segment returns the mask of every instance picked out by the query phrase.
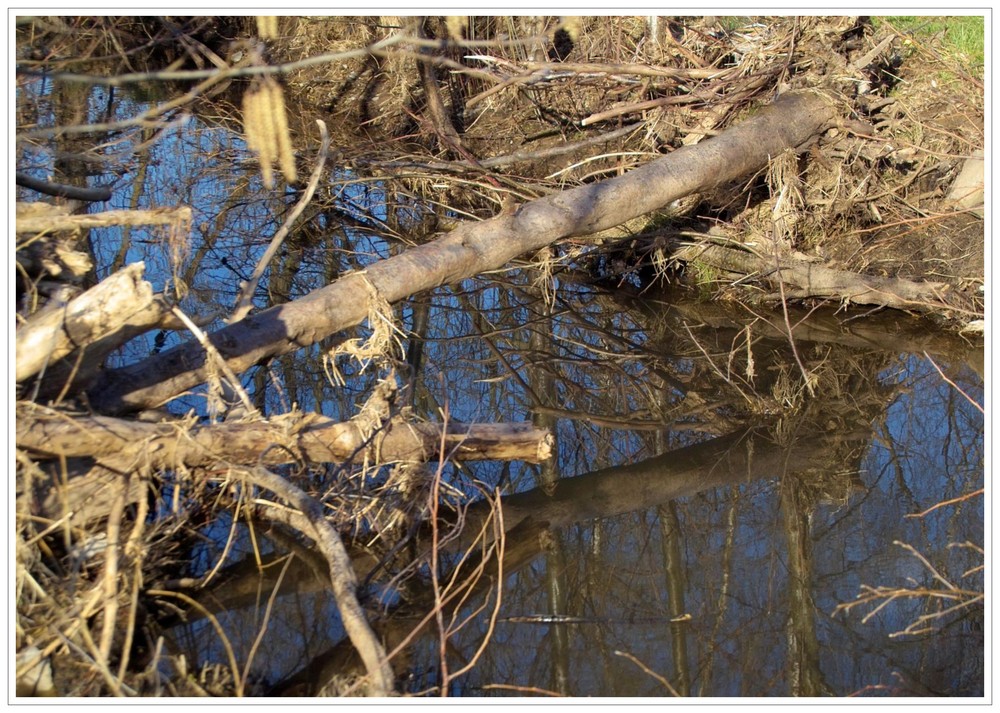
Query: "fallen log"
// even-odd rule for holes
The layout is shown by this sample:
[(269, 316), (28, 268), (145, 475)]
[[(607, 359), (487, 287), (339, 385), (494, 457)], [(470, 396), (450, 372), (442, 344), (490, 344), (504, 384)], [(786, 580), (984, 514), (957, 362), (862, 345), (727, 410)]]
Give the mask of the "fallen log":
[[(761, 169), (773, 157), (805, 143), (829, 125), (836, 114), (831, 103), (816, 91), (788, 93), (741, 124), (694, 146), (687, 146), (624, 175), (537, 199), (483, 222), (463, 224), (445, 236), (345, 276), (335, 282), (304, 297), (247, 317), (208, 336), (233, 373), (240, 373), (260, 362), (314, 344), (366, 319), (374, 295), (392, 304), (408, 296), (503, 266), (517, 256), (540, 249), (561, 239), (593, 234), (658, 209), (692, 193), (708, 190)], [(156, 407), (207, 380), (209, 372), (205, 350), (195, 342), (179, 346), (126, 367), (105, 372), (101, 380), (87, 392), (91, 405), (103, 413), (120, 413)]]
[[(951, 289), (946, 283), (926, 281), (919, 282), (902, 278), (872, 276), (836, 269), (787, 255), (777, 257), (760, 255), (740, 247), (729, 247), (708, 243), (700, 243), (683, 247), (673, 255), (680, 262), (697, 262), (740, 277), (756, 276), (774, 286), (785, 285), (783, 297), (789, 299), (824, 298), (850, 303), (873, 305), (923, 313), (936, 312), (959, 312), (978, 317), (977, 312), (966, 309), (947, 299)], [(774, 295), (776, 300), (783, 295)]]
[(535, 428), (529, 423), (473, 424), (410, 422), (398, 416), (391, 419), (370, 439), (357, 421), (338, 422), (318, 414), (290, 413), (264, 421), (230, 422), (200, 426), (184, 421), (154, 423), (100, 416), (70, 416), (63, 412), (26, 402), (16, 404), (16, 445), (34, 454), (58, 458), (91, 457), (97, 460), (112, 459), (118, 464), (136, 461), (155, 468), (210, 467), (218, 464), (273, 465), (293, 462), (336, 463), (367, 457), (370, 462), (381, 463), (404, 461), (438, 461), (443, 445), (445, 456), (457, 461), (488, 460), (519, 460), (536, 463), (550, 458), (553, 441), (549, 431)]
[(48, 310), (28, 318), (16, 331), (15, 380), (19, 382), (41, 371), (45, 366), (66, 356), (77, 348), (84, 347), (122, 328), (137, 312), (141, 312), (152, 306), (154, 297), (151, 285), (142, 279), (144, 264), (140, 262), (131, 265), (105, 279), (99, 284), (69, 301), (64, 307)]

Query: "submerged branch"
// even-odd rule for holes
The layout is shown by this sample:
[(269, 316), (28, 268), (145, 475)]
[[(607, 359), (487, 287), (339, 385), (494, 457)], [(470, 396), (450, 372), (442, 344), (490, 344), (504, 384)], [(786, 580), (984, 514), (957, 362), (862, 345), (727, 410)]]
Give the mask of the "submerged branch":
[(324, 516), (323, 508), (318, 502), (280, 476), (258, 466), (240, 472), (249, 482), (272, 491), (301, 511), (312, 527), (312, 532), (304, 533), (312, 538), (328, 563), (332, 587), (343, 625), (352, 643), (360, 655), (370, 678), (369, 686), (371, 695), (385, 696), (394, 690), (394, 675), (384, 649), (372, 630), (357, 597), (357, 578), (343, 544), (339, 536)]
[(762, 257), (743, 249), (726, 247), (713, 244), (697, 244), (684, 247), (674, 257), (683, 262), (698, 262), (730, 273), (753, 276), (780, 285), (787, 284), (797, 289), (784, 291), (784, 296), (791, 299), (830, 298), (852, 303), (874, 305), (925, 313), (950, 311), (976, 316), (980, 314), (949, 302), (948, 298), (949, 286), (939, 282), (919, 282), (900, 278), (871, 276), (832, 268), (792, 257), (782, 257), (778, 259)]

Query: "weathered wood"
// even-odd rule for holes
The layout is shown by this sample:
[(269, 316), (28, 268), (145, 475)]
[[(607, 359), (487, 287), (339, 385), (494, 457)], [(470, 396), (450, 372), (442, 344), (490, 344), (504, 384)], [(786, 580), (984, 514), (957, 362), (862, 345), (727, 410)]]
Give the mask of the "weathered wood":
[(145, 263), (139, 262), (128, 266), (67, 303), (63, 309), (47, 310), (42, 314), (30, 318), (16, 330), (16, 354), (15, 379), (19, 382), (39, 372), (44, 366), (69, 354), (75, 349), (86, 346), (119, 330), (137, 313), (147, 310), (152, 306), (154, 297), (151, 285), (142, 279)]
[[(389, 303), (502, 266), (514, 258), (568, 237), (590, 235), (648, 213), (690, 194), (709, 189), (761, 169), (772, 156), (802, 145), (832, 122), (834, 110), (830, 102), (816, 92), (798, 92), (785, 95), (744, 122), (698, 145), (685, 147), (622, 176), (544, 197), (480, 223), (465, 223), (442, 238), (350, 274), (302, 298), (250, 316), (210, 335), (213, 344), (236, 374), (260, 362), (315, 343), (364, 320), (369, 312), (368, 300), (363, 297), (373, 290)], [(106, 372), (102, 381), (89, 391), (91, 405), (105, 413), (119, 413), (157, 406), (205, 381), (207, 375), (205, 351), (197, 344), (182, 345), (129, 366)]]
[(684, 262), (695, 261), (742, 276), (760, 274), (760, 279), (776, 286), (781, 282), (786, 286), (785, 297), (794, 299), (817, 298), (829, 298), (860, 304), (876, 305), (925, 313), (954, 310), (965, 311), (960, 306), (948, 303), (946, 297), (951, 288), (945, 283), (925, 281), (921, 282), (899, 278), (872, 276), (836, 269), (788, 256), (775, 257), (763, 257), (742, 249), (710, 244), (698, 244), (682, 248), (673, 257)]
[(338, 422), (317, 414), (292, 413), (264, 421), (226, 423), (198, 426), (184, 422), (149, 423), (103, 416), (71, 416), (53, 409), (23, 402), (17, 404), (16, 437), (18, 447), (48, 457), (74, 457), (113, 458), (120, 463), (134, 459), (155, 468), (187, 467), (211, 467), (217, 464), (271, 465), (291, 462), (338, 463), (353, 457), (367, 457), (371, 462), (428, 461), (439, 460), (443, 432), (445, 455), (457, 461), (488, 460), (520, 460), (539, 463), (551, 456), (552, 438), (549, 432), (524, 423), (500, 424), (461, 424), (411, 423), (397, 417), (388, 422), (369, 442), (356, 421)]
[(117, 210), (91, 214), (71, 215), (23, 216), (16, 217), (15, 229), (17, 233), (39, 233), (63, 230), (74, 230), (115, 225), (162, 225), (189, 224), (193, 213), (188, 206), (175, 208), (165, 208), (146, 210)]

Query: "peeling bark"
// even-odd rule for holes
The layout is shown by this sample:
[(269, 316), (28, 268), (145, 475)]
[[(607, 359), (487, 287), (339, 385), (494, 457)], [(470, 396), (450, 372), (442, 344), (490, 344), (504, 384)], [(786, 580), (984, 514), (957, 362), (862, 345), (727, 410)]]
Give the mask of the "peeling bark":
[(141, 279), (145, 263), (139, 262), (131, 265), (109, 277), (91, 289), (69, 301), (64, 308), (46, 311), (42, 314), (29, 318), (16, 332), (16, 356), (15, 379), (19, 382), (41, 371), (48, 363), (57, 361), (78, 348), (84, 347), (121, 329), (135, 314), (151, 308), (154, 298), (151, 284)]

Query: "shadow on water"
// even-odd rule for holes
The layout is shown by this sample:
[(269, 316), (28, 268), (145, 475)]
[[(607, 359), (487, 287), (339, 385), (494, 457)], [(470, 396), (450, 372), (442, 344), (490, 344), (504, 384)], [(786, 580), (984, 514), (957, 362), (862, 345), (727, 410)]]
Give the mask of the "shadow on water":
[[(443, 608), (445, 621), (462, 622), (446, 643), (450, 671), (476, 664), (447, 685), (455, 695), (720, 696), (983, 695), (983, 650), (982, 496), (984, 460), (983, 416), (968, 398), (982, 402), (983, 348), (906, 317), (879, 315), (854, 320), (827, 310), (766, 312), (678, 297), (606, 293), (564, 281), (554, 296), (537, 293), (527, 270), (505, 284), (474, 280), (409, 306), (424, 324), (422, 359), (411, 383), (413, 407), (431, 417), (444, 402), (459, 421), (532, 419), (557, 433), (557, 456), (542, 466), (484, 463), (447, 466), (443, 476), (474, 499), (471, 484), (503, 493), (504, 552), (497, 607), (497, 557), (465, 537), (442, 546), (442, 580), (470, 578), (466, 591)], [(272, 529), (255, 533), (271, 542), (263, 568), (249, 558), (222, 571), (198, 600), (220, 617), (243, 661), (267, 617), (267, 631), (252, 664), (262, 686), (275, 695), (306, 695), (348, 688), (356, 662), (324, 587), (323, 566), (311, 552)], [(429, 533), (423, 530), (391, 554), (356, 539), (353, 556), (388, 651), (401, 647), (393, 662), (403, 691), (429, 691), (443, 682), (433, 592), (428, 573)], [(165, 622), (172, 646), (196, 660), (221, 660), (212, 631), (190, 611), (187, 624)], [(479, 532), (490, 517), (489, 503), (473, 502), (464, 513), (466, 534)]]

